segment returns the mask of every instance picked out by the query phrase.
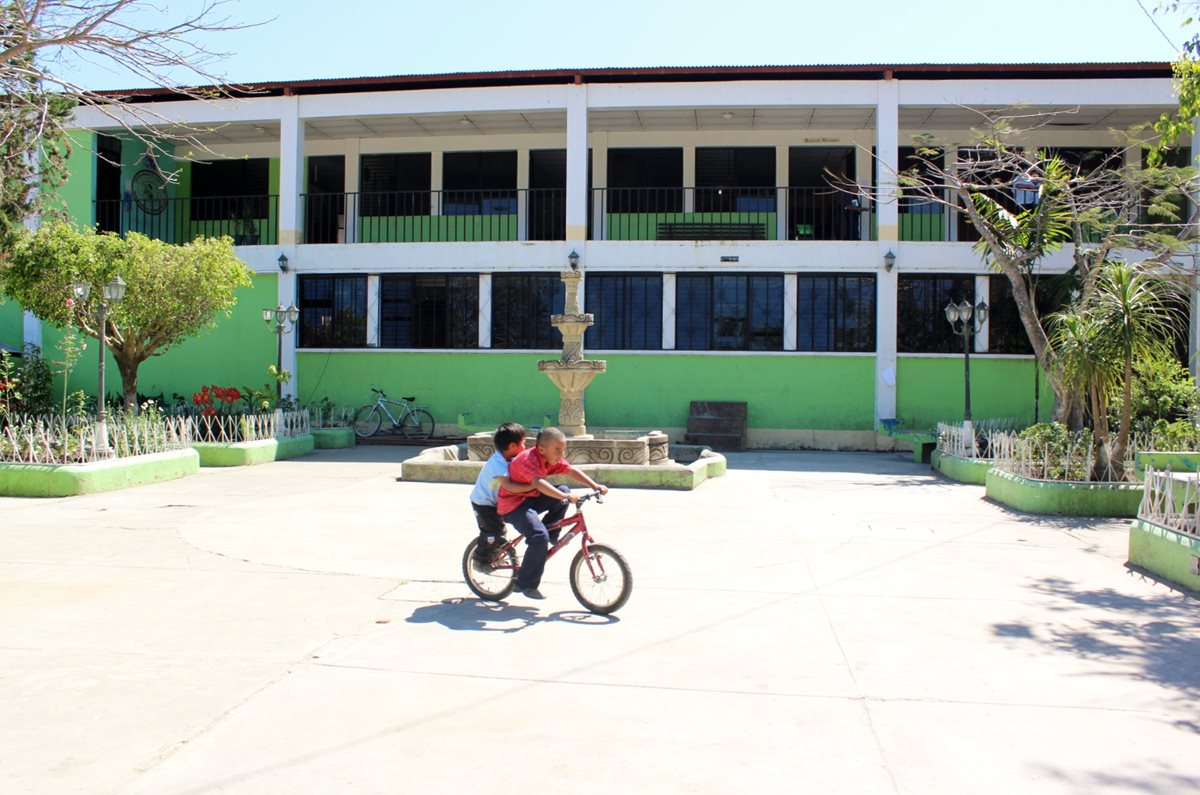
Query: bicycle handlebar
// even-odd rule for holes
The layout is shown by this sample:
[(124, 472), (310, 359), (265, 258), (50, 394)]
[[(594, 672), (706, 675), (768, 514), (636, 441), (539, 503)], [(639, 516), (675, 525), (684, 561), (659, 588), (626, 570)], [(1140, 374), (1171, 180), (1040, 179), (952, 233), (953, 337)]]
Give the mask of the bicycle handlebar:
[[(593, 490), (579, 496), (578, 500), (576, 502), (577, 509), (581, 505), (589, 500), (594, 498), (598, 504), (603, 504), (603, 494), (597, 490)], [(565, 503), (570, 501), (564, 498), (561, 502)]]

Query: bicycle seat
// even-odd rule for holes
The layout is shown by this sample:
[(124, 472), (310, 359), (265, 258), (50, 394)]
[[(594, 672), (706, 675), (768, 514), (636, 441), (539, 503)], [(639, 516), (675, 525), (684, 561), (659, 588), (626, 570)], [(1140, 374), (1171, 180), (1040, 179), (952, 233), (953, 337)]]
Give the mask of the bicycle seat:
[(402, 399), (405, 401), (412, 402), (416, 400), (416, 396), (412, 396), (410, 397), (403, 397)]

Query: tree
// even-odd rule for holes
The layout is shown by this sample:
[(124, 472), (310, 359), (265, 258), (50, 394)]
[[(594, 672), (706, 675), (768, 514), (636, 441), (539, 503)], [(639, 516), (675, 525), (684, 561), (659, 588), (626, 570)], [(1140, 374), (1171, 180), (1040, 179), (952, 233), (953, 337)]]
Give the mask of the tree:
[[(177, 343), (213, 325), (218, 313), (228, 313), (236, 302), (236, 289), (251, 285), (251, 272), (236, 255), (229, 237), (200, 239), (179, 247), (130, 232), (125, 239), (113, 234), (78, 231), (64, 223), (50, 223), (22, 240), (12, 254), (9, 264), (0, 272), (0, 284), (6, 294), (45, 321), (64, 327), (76, 326), (86, 334), (99, 340), (98, 307), (104, 284), (119, 274), (128, 286), (124, 300), (112, 307), (103, 331), (122, 378), (124, 402), (127, 410), (137, 410), (137, 375), (140, 364), (153, 356), (161, 355)], [(88, 300), (75, 301), (72, 284), (83, 281), (93, 286)]]
[[(0, 254), (12, 248), (14, 231), (32, 211), (46, 211), (46, 204), (39, 205), (39, 185), (53, 187), (62, 182), (65, 156), (70, 153), (65, 132), (72, 126), (72, 109), (83, 106), (98, 108), (119, 127), (146, 143), (155, 152), (170, 154), (166, 149), (184, 141), (207, 152), (197, 137), (203, 130), (174, 125), (149, 136), (143, 128), (167, 121), (148, 104), (136, 104), (113, 92), (97, 92), (71, 79), (67, 66), (73, 61), (125, 73), (151, 87), (166, 88), (186, 98), (205, 99), (236, 96), (247, 92), (244, 87), (226, 86), (212, 68), (222, 55), (206, 49), (200, 42), (204, 35), (250, 27), (231, 23), (223, 12), (234, 0), (203, 0), (193, 13), (141, 0), (7, 0), (0, 10), (0, 224)], [(211, 86), (205, 89), (180, 87), (180, 83)]]
[[(1108, 262), (1101, 267), (1095, 278), (1093, 290), (1085, 297), (1081, 295), (1072, 306), (1049, 317), (1056, 354), (1055, 365), (1059, 377), (1085, 395), (1094, 430), (1093, 441), (1097, 471), (1090, 474), (1097, 480), (1107, 470), (1115, 480), (1123, 480), (1125, 454), (1129, 442), (1133, 409), (1134, 362), (1171, 354), (1170, 341), (1184, 319), (1185, 294), (1177, 282), (1161, 278), (1144, 267), (1120, 262)], [(1112, 440), (1109, 422), (1109, 400), (1119, 393), (1118, 430), (1116, 438)]]
[[(1030, 112), (1013, 107), (999, 111), (980, 111), (974, 146), (961, 149), (958, 156), (945, 164), (938, 142), (930, 136), (920, 136), (910, 166), (894, 173), (899, 195), (876, 191), (873, 198), (880, 203), (900, 201), (940, 205), (952, 213), (962, 213), (980, 236), (975, 248), (988, 266), (1008, 279), (1022, 324), (1055, 394), (1055, 419), (1078, 427), (1088, 397), (1055, 366), (1056, 348), (1037, 306), (1034, 283), (1041, 261), (1048, 255), (1068, 246), (1074, 262), (1071, 274), (1085, 304), (1089, 302), (1099, 271), (1110, 259), (1131, 256), (1165, 273), (1173, 267), (1173, 257), (1184, 251), (1195, 232), (1196, 217), (1184, 218), (1188, 195), (1197, 185), (1197, 170), (1163, 165), (1143, 168), (1126, 165), (1127, 152), (1141, 153), (1144, 143), (1136, 139), (1118, 141), (1110, 150), (1097, 150), (1073, 163), (1052, 151), (1029, 151), (1021, 145), (1038, 127), (1054, 122), (1059, 114)], [(862, 187), (834, 180), (842, 190), (861, 192)]]

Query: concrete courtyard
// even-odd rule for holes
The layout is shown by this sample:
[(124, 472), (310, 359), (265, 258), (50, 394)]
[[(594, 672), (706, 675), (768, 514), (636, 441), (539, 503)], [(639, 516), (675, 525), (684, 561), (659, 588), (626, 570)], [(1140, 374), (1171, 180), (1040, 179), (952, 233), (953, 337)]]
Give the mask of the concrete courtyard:
[(1125, 569), (1126, 522), (1053, 519), (1015, 514), (983, 499), (983, 489), (942, 480), (900, 454), (750, 453), (730, 455), (730, 472), (690, 493), (620, 490), (587, 511), (594, 536), (626, 553), (636, 577), (630, 604), (610, 619), (583, 613), (570, 594), (563, 556), (548, 563), (543, 603), (515, 597), (503, 604), (476, 601), (460, 579), (460, 554), (474, 531), (465, 486), (398, 482), (399, 464), (412, 448), (368, 447), (248, 468), (209, 471), (182, 481), (71, 499), (0, 501), (0, 793), (155, 795), (345, 793), (1022, 793), (1180, 793), (1200, 789), (1200, 602)]

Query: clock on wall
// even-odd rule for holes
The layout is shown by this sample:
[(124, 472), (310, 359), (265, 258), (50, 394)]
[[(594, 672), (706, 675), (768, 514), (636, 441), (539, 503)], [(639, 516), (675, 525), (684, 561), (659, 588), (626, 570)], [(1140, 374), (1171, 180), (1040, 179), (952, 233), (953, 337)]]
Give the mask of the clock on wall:
[(167, 202), (167, 196), (165, 179), (156, 170), (142, 169), (133, 176), (131, 186), (133, 198), (138, 208), (147, 214), (154, 215), (160, 214), (165, 210)]

